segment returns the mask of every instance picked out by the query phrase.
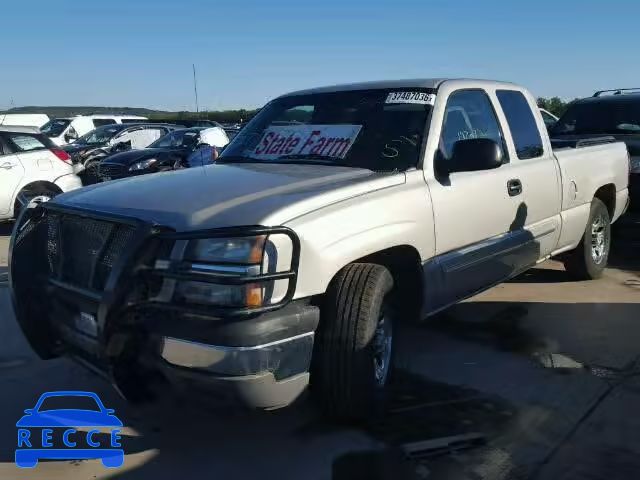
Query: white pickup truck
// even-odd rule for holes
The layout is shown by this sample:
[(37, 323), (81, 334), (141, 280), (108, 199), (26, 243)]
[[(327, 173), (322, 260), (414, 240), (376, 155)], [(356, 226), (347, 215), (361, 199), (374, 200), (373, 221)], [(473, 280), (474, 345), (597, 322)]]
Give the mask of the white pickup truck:
[(629, 163), (626, 147), (607, 138), (565, 144), (554, 151), (533, 97), (525, 89), (510, 83), (452, 79), (426, 79), (343, 85), (297, 92), (274, 99), (232, 141), (215, 165), (112, 182), (65, 194), (24, 213), (12, 237), (10, 279), (17, 318), (34, 349), (46, 359), (66, 352), (107, 373), (129, 399), (141, 399), (152, 393), (156, 381), (232, 397), (254, 407), (271, 408), (290, 404), (310, 385), (315, 398), (332, 414), (342, 418), (361, 417), (376, 409), (389, 380), (395, 322), (423, 318), (509, 278), (550, 257), (559, 255), (574, 277), (596, 279), (606, 266), (610, 247), (610, 224), (626, 210)]

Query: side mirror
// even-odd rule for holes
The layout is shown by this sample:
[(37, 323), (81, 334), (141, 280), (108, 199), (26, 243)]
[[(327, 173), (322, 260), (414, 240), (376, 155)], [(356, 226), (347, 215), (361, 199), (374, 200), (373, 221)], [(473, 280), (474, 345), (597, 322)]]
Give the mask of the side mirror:
[(76, 140), (77, 140), (78, 137), (77, 134), (71, 132), (67, 132), (64, 136), (64, 138), (65, 142), (70, 143), (71, 143)]
[(503, 164), (504, 154), (501, 146), (493, 140), (485, 138), (474, 138), (476, 139), (461, 140), (454, 143), (451, 158), (446, 162), (441, 162), (447, 165), (447, 173), (487, 170), (498, 168)]
[(34, 411), (34, 409), (26, 409), (25, 408), (24, 413), (28, 414), (32, 414)]

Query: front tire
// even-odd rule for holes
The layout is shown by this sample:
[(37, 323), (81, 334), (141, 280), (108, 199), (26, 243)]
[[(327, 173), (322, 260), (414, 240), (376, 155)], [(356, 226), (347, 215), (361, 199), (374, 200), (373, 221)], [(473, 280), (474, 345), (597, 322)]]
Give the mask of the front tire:
[(611, 241), (611, 224), (608, 210), (604, 203), (598, 198), (594, 198), (592, 202), (586, 229), (580, 243), (575, 250), (571, 251), (564, 260), (565, 270), (575, 278), (579, 280), (593, 280), (601, 277), (607, 265)]
[(384, 266), (365, 263), (354, 263), (345, 267), (333, 280), (325, 297), (325, 301), (321, 311), (321, 322), (317, 333), (311, 382), (314, 395), (325, 411), (331, 416), (345, 420), (365, 420), (370, 418), (384, 407), (387, 386), (391, 372), (393, 356), (393, 314), (391, 296), (393, 281), (391, 274)]

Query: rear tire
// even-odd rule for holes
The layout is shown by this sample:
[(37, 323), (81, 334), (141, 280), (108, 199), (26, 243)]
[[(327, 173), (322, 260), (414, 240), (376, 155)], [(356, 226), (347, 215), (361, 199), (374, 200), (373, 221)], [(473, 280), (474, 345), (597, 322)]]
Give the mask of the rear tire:
[(593, 280), (601, 277), (606, 267), (610, 250), (611, 238), (611, 226), (609, 214), (606, 205), (599, 199), (595, 197), (592, 203), (586, 229), (580, 243), (575, 250), (569, 252), (563, 261), (566, 270), (570, 275), (579, 280)]
[(343, 420), (367, 420), (383, 409), (393, 361), (393, 316), (391, 294), (394, 282), (389, 271), (381, 265), (364, 263), (355, 263), (347, 266), (336, 276), (329, 287), (321, 313), (321, 321), (317, 333), (311, 382), (316, 399), (330, 416)]

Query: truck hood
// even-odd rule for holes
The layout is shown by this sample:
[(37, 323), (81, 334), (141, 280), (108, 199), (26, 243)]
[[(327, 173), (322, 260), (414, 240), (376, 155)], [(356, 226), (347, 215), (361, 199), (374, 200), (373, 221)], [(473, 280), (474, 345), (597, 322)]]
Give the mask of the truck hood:
[(328, 166), (281, 164), (225, 164), (208, 166), (136, 177), (95, 185), (57, 196), (52, 202), (82, 209), (129, 216), (182, 231), (245, 225), (281, 225), (292, 219), (331, 204), (374, 191), (405, 183), (404, 173), (379, 173), (364, 169)]

